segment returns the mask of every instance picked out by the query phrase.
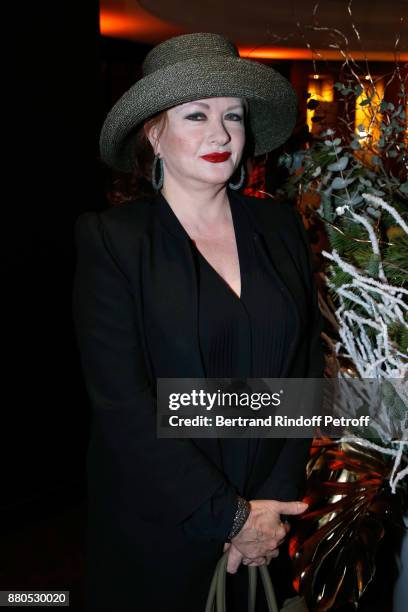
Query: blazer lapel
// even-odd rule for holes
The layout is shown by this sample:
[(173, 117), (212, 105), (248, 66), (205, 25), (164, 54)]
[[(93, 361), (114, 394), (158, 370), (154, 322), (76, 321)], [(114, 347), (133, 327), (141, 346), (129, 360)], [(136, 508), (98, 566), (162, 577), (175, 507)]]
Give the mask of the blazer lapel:
[[(159, 192), (152, 201), (159, 224), (167, 230), (154, 233), (155, 244), (147, 261), (145, 291), (150, 293), (146, 304), (154, 304), (154, 320), (151, 318), (151, 325), (147, 332), (158, 349), (156, 353), (166, 358), (166, 363), (162, 362), (157, 371), (166, 371), (166, 377), (205, 378), (205, 370), (199, 343), (198, 310), (198, 291), (196, 270), (189, 236), (166, 200)], [(168, 346), (176, 346), (177, 360), (169, 358)], [(148, 319), (153, 316), (147, 307), (145, 315)], [(171, 320), (171, 328), (166, 322)]]
[[(154, 293), (149, 297), (155, 305), (155, 316), (166, 328), (159, 328), (151, 322), (148, 332), (151, 338), (154, 333), (153, 328), (158, 329), (157, 336), (152, 340), (158, 349), (155, 353), (164, 359), (159, 369), (167, 372), (166, 377), (173, 378), (205, 378), (205, 368), (200, 346), (198, 312), (198, 289), (197, 276), (191, 240), (172, 209), (163, 196), (159, 192), (153, 201), (160, 223), (166, 229), (166, 236), (163, 237), (162, 232), (156, 233), (156, 243), (154, 251), (157, 255), (160, 265), (154, 265), (149, 268), (149, 285)], [(211, 458), (221, 470), (222, 464), (222, 456), (219, 438), (192, 438), (191, 442)], [(173, 346), (177, 344), (177, 359), (174, 358), (174, 349), (168, 352), (167, 345)], [(165, 323), (171, 320), (171, 330)], [(152, 271), (154, 271), (154, 282), (152, 282)], [(172, 352), (172, 358), (167, 357)]]

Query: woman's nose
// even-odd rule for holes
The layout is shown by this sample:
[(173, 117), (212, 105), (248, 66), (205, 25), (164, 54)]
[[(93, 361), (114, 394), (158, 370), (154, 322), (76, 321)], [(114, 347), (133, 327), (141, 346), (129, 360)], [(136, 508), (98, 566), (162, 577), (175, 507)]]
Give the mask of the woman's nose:
[(214, 120), (210, 125), (209, 138), (211, 142), (216, 144), (221, 145), (225, 144), (230, 141), (231, 137), (222, 120)]

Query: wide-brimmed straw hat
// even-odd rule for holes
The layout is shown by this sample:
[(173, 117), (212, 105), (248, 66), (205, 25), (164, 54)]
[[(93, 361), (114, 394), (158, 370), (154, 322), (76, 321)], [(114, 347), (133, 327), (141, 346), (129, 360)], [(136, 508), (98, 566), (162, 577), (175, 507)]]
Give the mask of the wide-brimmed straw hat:
[(253, 139), (253, 155), (259, 155), (275, 149), (287, 140), (294, 128), (297, 110), (297, 97), (289, 81), (271, 67), (252, 60), (241, 58), (234, 44), (222, 36), (214, 33), (194, 33), (173, 37), (155, 46), (146, 56), (142, 66), (143, 76), (116, 103), (110, 111), (103, 125), (100, 138), (100, 150), (103, 161), (113, 168), (126, 172), (132, 171), (134, 160), (134, 132), (144, 121), (159, 112), (183, 103), (204, 98), (221, 97), (232, 97), (247, 98), (249, 110), (248, 120)]

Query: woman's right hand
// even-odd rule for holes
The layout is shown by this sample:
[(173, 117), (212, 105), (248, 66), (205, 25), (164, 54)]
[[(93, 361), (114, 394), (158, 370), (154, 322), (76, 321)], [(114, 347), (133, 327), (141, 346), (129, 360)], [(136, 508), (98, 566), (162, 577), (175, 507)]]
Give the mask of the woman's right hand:
[(267, 557), (281, 545), (288, 531), (288, 527), (281, 521), (280, 515), (298, 515), (303, 513), (307, 509), (308, 504), (299, 501), (289, 502), (284, 502), (272, 500), (250, 500), (251, 510), (246, 522), (240, 531), (231, 541), (241, 554), (248, 559), (256, 559), (260, 557)]

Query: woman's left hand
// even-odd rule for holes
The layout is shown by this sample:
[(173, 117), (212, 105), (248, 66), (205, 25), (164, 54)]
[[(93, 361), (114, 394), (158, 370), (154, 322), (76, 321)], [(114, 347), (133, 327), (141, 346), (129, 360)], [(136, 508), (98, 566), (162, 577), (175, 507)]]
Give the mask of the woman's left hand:
[[(243, 565), (252, 566), (269, 565), (272, 558), (276, 558), (279, 554), (279, 550), (277, 547), (275, 550), (271, 551), (265, 556), (252, 559), (245, 558), (239, 550), (231, 543), (224, 543), (223, 552), (229, 551), (227, 565), (227, 573), (236, 573), (237, 570), (242, 561)], [(291, 528), (289, 524), (286, 520), (283, 524), (287, 534)]]
[(237, 548), (231, 543), (225, 543), (224, 545), (223, 552), (229, 551), (228, 556), (226, 572), (235, 574), (241, 562), (245, 565), (249, 566), (253, 566), (268, 565), (272, 558), (276, 558), (279, 553), (278, 549), (272, 551), (265, 556), (267, 557), (260, 557), (250, 560), (245, 558)]

